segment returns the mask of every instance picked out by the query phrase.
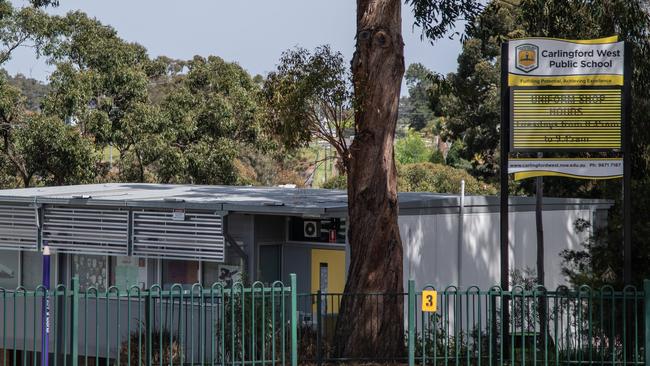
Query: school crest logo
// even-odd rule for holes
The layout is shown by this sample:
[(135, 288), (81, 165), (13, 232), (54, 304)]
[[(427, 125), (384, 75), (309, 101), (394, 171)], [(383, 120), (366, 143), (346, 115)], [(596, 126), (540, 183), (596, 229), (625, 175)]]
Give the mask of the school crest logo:
[(515, 47), (516, 53), (516, 58), (515, 67), (518, 69), (527, 73), (534, 70), (538, 68), (538, 59), (539, 49), (536, 45), (530, 44), (523, 44)]

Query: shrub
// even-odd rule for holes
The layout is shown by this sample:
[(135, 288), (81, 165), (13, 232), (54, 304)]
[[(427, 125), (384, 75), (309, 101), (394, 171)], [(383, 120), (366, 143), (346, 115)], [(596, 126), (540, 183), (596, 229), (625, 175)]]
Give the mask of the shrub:
[(397, 139), (395, 143), (395, 157), (398, 162), (402, 164), (420, 163), (429, 161), (431, 154), (430, 150), (426, 145), (424, 140), (417, 132), (409, 131), (406, 137)]
[(398, 187), (399, 191), (408, 192), (425, 192), (448, 193), (457, 194), (460, 190), (461, 180), (465, 180), (466, 193), (477, 195), (493, 195), (497, 193), (497, 189), (495, 187), (480, 181), (472, 176), (464, 170), (440, 164), (426, 163), (420, 163), (418, 164), (405, 164), (398, 167)]

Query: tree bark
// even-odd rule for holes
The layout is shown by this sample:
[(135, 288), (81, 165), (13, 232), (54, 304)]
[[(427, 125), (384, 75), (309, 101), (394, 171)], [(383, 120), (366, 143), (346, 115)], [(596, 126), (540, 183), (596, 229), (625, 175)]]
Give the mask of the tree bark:
[[(401, 32), (401, 2), (397, 0), (357, 0), (357, 23), (356, 48), (352, 62), (352, 70), (355, 95), (355, 137), (351, 147), (350, 171), (348, 175), (348, 199), (350, 262), (345, 292), (352, 295), (346, 296), (342, 299), (335, 337), (337, 354), (348, 357), (391, 358), (404, 355), (404, 339), (403, 252), (398, 225), (397, 181), (393, 147), (401, 83), (404, 72), (403, 43)], [(361, 296), (369, 293), (392, 293), (394, 296)]]

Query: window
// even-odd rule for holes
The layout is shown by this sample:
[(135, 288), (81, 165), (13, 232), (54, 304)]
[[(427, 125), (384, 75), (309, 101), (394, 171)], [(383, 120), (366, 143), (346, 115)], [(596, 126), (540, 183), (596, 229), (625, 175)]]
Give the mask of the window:
[[(22, 259), (22, 280), (21, 282), (22, 286), (29, 290), (35, 290), (37, 286), (41, 285), (42, 283), (43, 256), (41, 252), (25, 251), (21, 253)], [(52, 254), (50, 261), (50, 288), (54, 288), (55, 280), (55, 271), (56, 257)]]
[(135, 286), (139, 287), (141, 289), (145, 289), (147, 285), (147, 262), (145, 258), (122, 256), (110, 257), (110, 282), (112, 286), (116, 286), (121, 291), (126, 291)]
[(289, 217), (289, 240), (293, 241), (346, 244), (346, 224), (345, 219), (338, 218), (322, 219), (313, 219), (298, 217)]
[(281, 257), (282, 249), (281, 245), (261, 245), (259, 248), (260, 281), (266, 284), (272, 284), (274, 281), (281, 280)]
[(100, 291), (106, 291), (108, 281), (108, 259), (106, 256), (92, 255), (85, 255), (80, 254), (76, 255), (72, 255), (72, 276), (78, 276), (81, 291), (85, 291), (92, 287)]
[(19, 251), (0, 250), (0, 288), (11, 289), (15, 289), (19, 284)]
[(182, 284), (184, 289), (185, 288), (189, 289), (194, 284), (199, 282), (199, 261), (171, 260), (162, 260), (162, 277), (163, 287), (166, 289), (170, 289), (173, 284)]

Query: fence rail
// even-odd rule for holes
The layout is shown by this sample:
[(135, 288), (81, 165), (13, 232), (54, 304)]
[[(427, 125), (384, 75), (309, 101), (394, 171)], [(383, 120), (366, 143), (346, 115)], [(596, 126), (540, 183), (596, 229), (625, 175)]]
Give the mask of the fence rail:
[(51, 291), (41, 287), (32, 292), (22, 288), (11, 291), (0, 289), (0, 308), (2, 324), (0, 328), (0, 366), (82, 365), (86, 366), (197, 365), (253, 364), (297, 365), (296, 277), (291, 274), (291, 283), (289, 287), (278, 281), (268, 287), (258, 282), (247, 288), (239, 283), (227, 288), (219, 283), (207, 288), (197, 285), (185, 287), (179, 284), (165, 290), (157, 284), (144, 291), (134, 286), (125, 292), (113, 287), (104, 292), (91, 288), (82, 293), (79, 289), (78, 280), (74, 278), (70, 287), (58, 286)]
[[(540, 287), (529, 289), (517, 286), (506, 292), (499, 287), (483, 290), (476, 287), (461, 289), (451, 286), (437, 292), (437, 313), (422, 312), (422, 292), (416, 290), (410, 281), (409, 292), (393, 294), (332, 294), (314, 293), (298, 295), (301, 318), (299, 329), (299, 358), (300, 362), (317, 364), (347, 361), (388, 361), (402, 363), (429, 365), (503, 365), (507, 364), (532, 365), (588, 364), (611, 365), (644, 365), (647, 359), (646, 333), (650, 331), (650, 319), (645, 315), (650, 313), (650, 302), (646, 301), (650, 291), (642, 291), (632, 286), (616, 292), (610, 285), (596, 290), (585, 286), (575, 289), (560, 287), (553, 291)], [(344, 296), (362, 296), (379, 305), (386, 296), (397, 296), (403, 299), (405, 305), (405, 355), (388, 360), (379, 360), (371, 354), (353, 359), (346, 358), (333, 347), (338, 308)], [(358, 314), (356, 321), (366, 330), (376, 313)], [(423, 290), (435, 290), (434, 286), (425, 286)]]
[[(540, 287), (532, 288), (515, 287), (507, 292), (495, 286), (490, 289), (448, 287), (436, 293), (437, 312), (422, 312), (422, 291), (417, 291), (411, 280), (407, 292), (388, 294), (296, 294), (296, 278), (292, 274), (290, 287), (280, 282), (267, 286), (257, 282), (247, 288), (238, 283), (228, 288), (219, 283), (209, 287), (176, 285), (164, 289), (157, 285), (145, 290), (134, 287), (125, 292), (114, 288), (102, 292), (92, 288), (80, 293), (76, 278), (71, 287), (59, 286), (52, 290), (0, 289), (0, 366), (71, 366), (238, 365), (276, 365), (319, 364), (345, 362), (388, 362), (439, 366), (564, 365), (584, 364), (599, 365), (645, 365), (649, 363), (650, 301), (650, 281), (646, 281), (643, 290), (630, 286), (618, 291), (608, 286), (598, 289), (561, 287), (552, 291)], [(372, 331), (384, 301), (397, 298), (404, 302), (404, 354), (388, 360), (369, 354), (349, 360), (333, 346), (340, 304), (345, 296), (365, 297), (377, 310), (357, 315), (355, 321), (361, 329)], [(434, 286), (425, 286), (422, 290), (434, 290)]]

